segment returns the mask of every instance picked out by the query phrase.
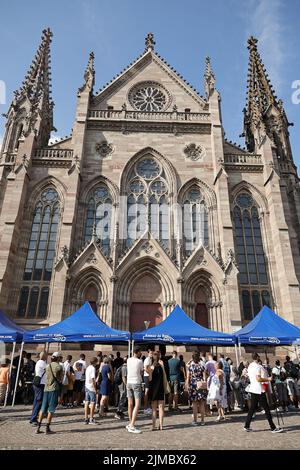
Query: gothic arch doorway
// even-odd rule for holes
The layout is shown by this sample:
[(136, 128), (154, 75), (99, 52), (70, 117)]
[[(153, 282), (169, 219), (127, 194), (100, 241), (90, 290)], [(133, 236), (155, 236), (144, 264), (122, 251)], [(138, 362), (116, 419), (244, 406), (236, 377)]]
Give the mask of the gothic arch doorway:
[(195, 296), (195, 321), (206, 328), (209, 328), (208, 310), (207, 305), (208, 301), (207, 296), (207, 294), (202, 286), (200, 286), (196, 289)]
[(97, 287), (93, 284), (89, 284), (84, 291), (83, 298), (84, 296), (84, 301), (88, 301), (90, 304), (95, 313), (97, 313), (97, 304), (100, 299), (99, 298), (99, 293)]
[(131, 302), (130, 308), (129, 329), (131, 331), (139, 331), (146, 328), (145, 322), (149, 322), (148, 328), (150, 328), (160, 323), (163, 319), (162, 310), (162, 288), (158, 279), (150, 274), (145, 274), (136, 281), (131, 290), (130, 300)]

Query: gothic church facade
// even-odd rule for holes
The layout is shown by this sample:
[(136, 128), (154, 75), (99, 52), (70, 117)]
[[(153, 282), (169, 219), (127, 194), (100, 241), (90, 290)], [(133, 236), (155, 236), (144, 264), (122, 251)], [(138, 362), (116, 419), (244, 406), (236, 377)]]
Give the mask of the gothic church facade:
[(252, 37), (248, 40), (249, 60), (247, 103), (244, 112), (244, 134), (247, 150), (226, 141), (221, 116), (221, 102), (210, 60), (206, 59), (204, 78), (205, 94), (201, 95), (155, 52), (153, 34), (147, 34), (144, 51), (133, 63), (99, 91), (95, 92), (94, 55), (90, 54), (82, 86), (78, 89), (76, 114), (71, 136), (49, 145), (50, 132), (54, 129), (51, 93), (50, 48), (53, 33), (48, 29), (43, 32), (42, 41), (22, 86), (15, 94), (6, 115), (6, 128), (0, 159), (0, 308), (25, 327), (30, 328), (47, 325), (61, 320), (87, 301), (102, 319), (115, 328), (137, 330), (157, 324), (168, 315), (177, 303), (197, 322), (212, 329), (231, 332), (252, 319), (264, 303), (271, 306), (278, 314), (300, 326), (300, 187), (289, 141), (288, 122), (281, 100), (276, 98), (257, 49), (257, 40)]

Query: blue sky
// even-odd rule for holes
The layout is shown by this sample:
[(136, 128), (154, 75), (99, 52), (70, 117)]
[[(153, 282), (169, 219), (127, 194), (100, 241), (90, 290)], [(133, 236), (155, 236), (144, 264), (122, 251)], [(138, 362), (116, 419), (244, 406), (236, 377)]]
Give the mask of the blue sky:
[[(74, 118), (77, 88), (82, 84), (83, 74), (90, 50), (95, 51), (96, 90), (111, 79), (138, 56), (144, 50), (144, 39), (149, 30), (155, 34), (157, 52), (162, 56), (202, 94), (205, 56), (210, 55), (222, 99), (223, 122), (227, 138), (243, 144), (238, 135), (242, 132), (243, 120), (242, 110), (245, 104), (248, 51), (246, 45), (247, 37), (252, 34), (258, 37), (260, 51), (278, 97), (282, 98), (289, 120), (295, 124), (290, 130), (295, 162), (300, 165), (300, 106), (292, 103), (292, 82), (300, 79), (299, 30), (300, 0), (214, 0), (209, 2), (202, 0), (108, 0), (51, 0), (51, 5), (44, 0), (27, 0), (26, 4), (20, 1), (2, 2), (1, 11), (0, 46), (1, 60), (0, 79), (6, 83), (7, 105), (0, 104), (1, 113), (6, 111), (11, 100), (13, 90), (19, 87), (30, 64), (40, 40), (42, 28), (50, 26), (54, 34), (52, 46), (52, 70), (53, 96), (55, 103), (55, 124), (58, 136), (64, 136), (70, 133)], [(0, 139), (3, 135), (5, 119), (0, 117)]]

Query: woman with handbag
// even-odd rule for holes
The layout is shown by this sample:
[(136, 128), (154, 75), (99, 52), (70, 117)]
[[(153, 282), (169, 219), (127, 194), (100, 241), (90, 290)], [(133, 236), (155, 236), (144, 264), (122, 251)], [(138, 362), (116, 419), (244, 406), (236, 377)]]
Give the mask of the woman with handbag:
[(160, 358), (160, 354), (157, 351), (153, 353), (151, 360), (152, 363), (146, 367), (146, 370), (149, 375), (149, 399), (151, 400), (152, 408), (152, 429), (153, 431), (157, 430), (156, 426), (157, 412), (157, 407), (159, 410), (159, 428), (162, 432), (163, 428), (164, 413), (165, 399), (165, 395), (171, 392), (170, 391), (163, 362)]
[(207, 389), (206, 374), (204, 366), (200, 362), (200, 357), (199, 352), (195, 352), (192, 357), (192, 361), (189, 365), (187, 372), (186, 387), (188, 391), (189, 400), (192, 402), (193, 410), (193, 418), (192, 426), (198, 426), (197, 417), (198, 411), (198, 407), (200, 408), (201, 420), (200, 424), (203, 425), (205, 424), (204, 420), (205, 416), (205, 407), (207, 395)]
[(212, 404), (216, 403), (218, 411), (218, 416), (217, 421), (225, 420), (225, 411), (224, 411), (227, 406), (227, 397), (226, 382), (226, 378), (223, 369), (223, 364), (220, 360), (216, 365), (216, 370), (215, 374), (212, 378), (208, 393), (207, 399), (207, 403), (212, 405)]

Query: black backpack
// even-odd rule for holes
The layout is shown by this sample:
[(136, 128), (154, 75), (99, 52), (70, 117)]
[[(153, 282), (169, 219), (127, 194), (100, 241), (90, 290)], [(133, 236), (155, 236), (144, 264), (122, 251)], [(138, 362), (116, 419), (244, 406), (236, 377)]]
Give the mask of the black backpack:
[(114, 383), (119, 386), (120, 385), (121, 385), (123, 381), (122, 378), (122, 369), (123, 365), (121, 366), (117, 369), (115, 374), (114, 377)]

